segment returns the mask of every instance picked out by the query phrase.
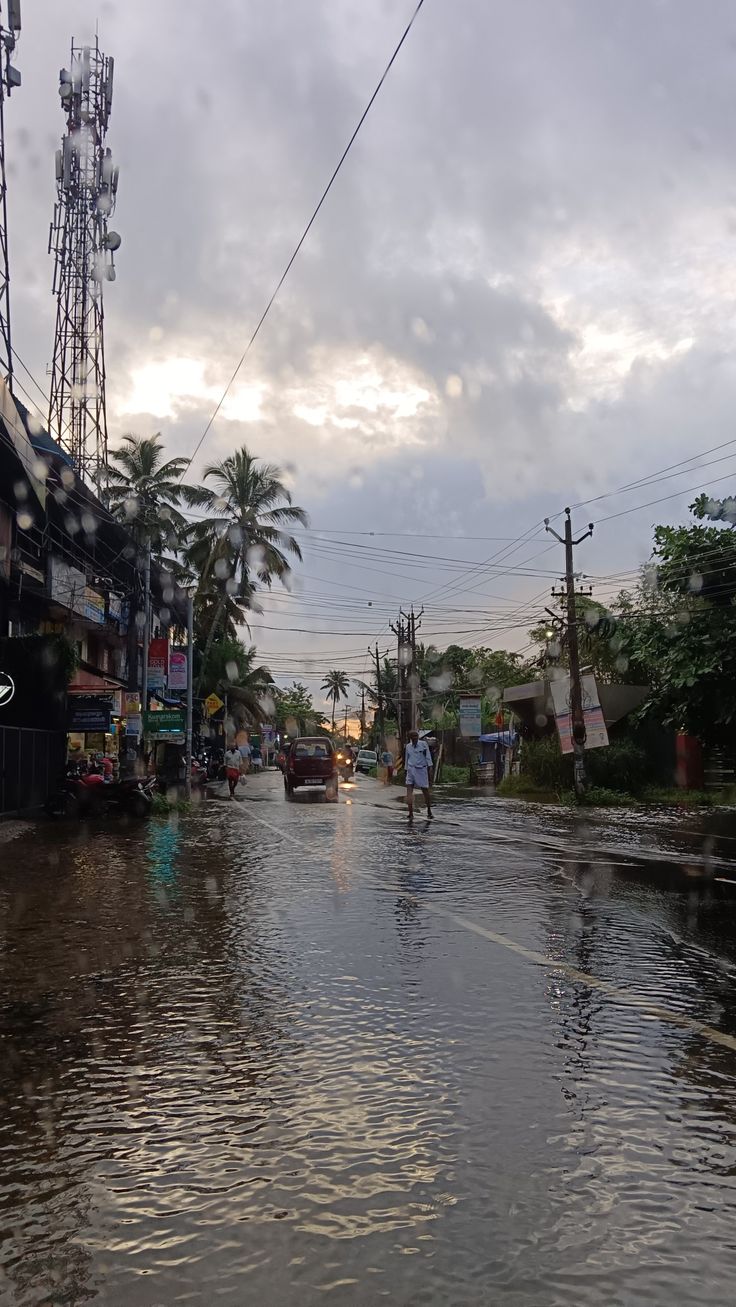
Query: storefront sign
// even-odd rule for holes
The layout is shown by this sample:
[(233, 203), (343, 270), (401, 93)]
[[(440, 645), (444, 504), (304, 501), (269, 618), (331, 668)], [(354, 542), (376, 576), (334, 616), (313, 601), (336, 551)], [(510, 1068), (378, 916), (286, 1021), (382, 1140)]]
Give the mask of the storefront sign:
[(10, 674), (0, 670), (0, 708), (7, 704), (13, 699), (15, 692), (15, 685), (13, 679)]
[(151, 639), (149, 644), (148, 663), (148, 689), (165, 689), (168, 670), (169, 647), (167, 640), (163, 638)]
[(459, 700), (459, 724), (461, 736), (465, 738), (477, 738), (482, 734), (481, 717), (481, 696), (461, 696)]
[(170, 710), (166, 709), (159, 711), (147, 711), (142, 714), (144, 729), (146, 733), (159, 735), (168, 734), (182, 734), (185, 729), (184, 713), (180, 710)]
[(169, 679), (168, 684), (170, 690), (185, 690), (187, 687), (187, 654), (183, 652), (172, 651), (170, 655), (169, 666)]
[(108, 600), (108, 616), (110, 620), (120, 624), (123, 619), (123, 601), (119, 596), (109, 595)]
[(67, 727), (70, 731), (107, 733), (110, 729), (111, 705), (111, 696), (85, 695), (77, 695), (69, 698), (67, 713)]
[[(586, 674), (581, 677), (583, 711), (586, 733), (585, 749), (590, 749), (608, 746), (609, 741), (594, 675)], [(573, 753), (572, 722), (570, 704), (570, 678), (567, 676), (551, 682), (551, 691), (562, 754)]]

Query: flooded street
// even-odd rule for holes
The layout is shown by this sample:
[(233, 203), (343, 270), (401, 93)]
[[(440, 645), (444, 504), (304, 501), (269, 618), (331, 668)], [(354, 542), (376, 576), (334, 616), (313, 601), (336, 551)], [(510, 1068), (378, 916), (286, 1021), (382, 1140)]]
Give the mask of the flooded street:
[[(339, 805), (283, 800), (279, 775), (253, 777), (236, 804), (213, 799), (190, 817), (139, 825), (41, 826), (0, 847), (1, 1224), (0, 1301), (4, 1304), (114, 1304), (150, 1307), (179, 1303), (514, 1304), (731, 1303), (736, 1265), (736, 898), (716, 898), (697, 880), (691, 891), (660, 887), (656, 876), (616, 872), (594, 841), (585, 859), (577, 855), (566, 815), (532, 817), (520, 805), (443, 800), (433, 826), (420, 817), (409, 831), (403, 811), (368, 779), (343, 788)], [(538, 842), (547, 833), (563, 845), (558, 852)]]

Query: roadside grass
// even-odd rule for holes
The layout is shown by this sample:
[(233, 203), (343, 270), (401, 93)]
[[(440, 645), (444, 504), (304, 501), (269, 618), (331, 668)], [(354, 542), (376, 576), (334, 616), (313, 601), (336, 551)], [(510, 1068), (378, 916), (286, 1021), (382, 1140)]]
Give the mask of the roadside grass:
[(174, 812), (182, 814), (189, 813), (192, 809), (192, 802), (182, 798), (170, 797), (166, 793), (156, 792), (152, 797), (151, 815), (156, 816), (161, 816), (168, 817)]
[(591, 786), (582, 801), (578, 801), (571, 789), (551, 791), (535, 784), (528, 776), (508, 776), (500, 783), (496, 792), (502, 797), (549, 803), (557, 802), (564, 806), (613, 807), (640, 808), (654, 806), (662, 806), (686, 808), (707, 808), (736, 805), (736, 788), (720, 792), (683, 790), (673, 787), (648, 787), (637, 795), (600, 786)]

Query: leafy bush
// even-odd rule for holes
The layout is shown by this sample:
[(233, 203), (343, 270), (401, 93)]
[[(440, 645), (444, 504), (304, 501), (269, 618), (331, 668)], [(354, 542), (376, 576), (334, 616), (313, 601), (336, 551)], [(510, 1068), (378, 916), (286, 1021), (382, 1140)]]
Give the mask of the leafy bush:
[[(648, 754), (643, 748), (627, 738), (613, 740), (606, 748), (586, 751), (585, 760), (588, 782), (594, 790), (604, 790), (633, 795), (640, 794), (652, 779), (652, 768)], [(524, 742), (521, 752), (521, 775), (542, 790), (557, 792), (571, 790), (573, 783), (573, 755), (562, 755), (557, 737), (550, 736), (542, 739)]]
[(449, 764), (443, 764), (441, 772), (441, 784), (469, 784), (469, 768), (466, 766), (457, 766)]
[(620, 738), (610, 743), (608, 747), (586, 752), (586, 771), (590, 786), (637, 795), (641, 793), (652, 778), (652, 766), (645, 750), (627, 738)]
[(524, 741), (521, 749), (520, 762), (520, 778), (532, 783), (536, 788), (549, 792), (554, 792), (571, 788), (573, 781), (573, 764), (571, 755), (562, 756), (557, 736), (549, 736), (541, 739)]
[(506, 797), (531, 797), (539, 793), (539, 787), (530, 778), (523, 775), (512, 775), (504, 776), (497, 788), (497, 794)]

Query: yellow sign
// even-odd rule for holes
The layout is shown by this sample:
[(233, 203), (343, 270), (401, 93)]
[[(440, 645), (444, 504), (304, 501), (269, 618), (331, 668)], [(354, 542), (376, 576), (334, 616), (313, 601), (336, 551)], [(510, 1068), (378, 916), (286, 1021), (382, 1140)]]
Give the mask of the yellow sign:
[(225, 706), (223, 702), (214, 692), (205, 699), (205, 706), (209, 716), (212, 716)]

